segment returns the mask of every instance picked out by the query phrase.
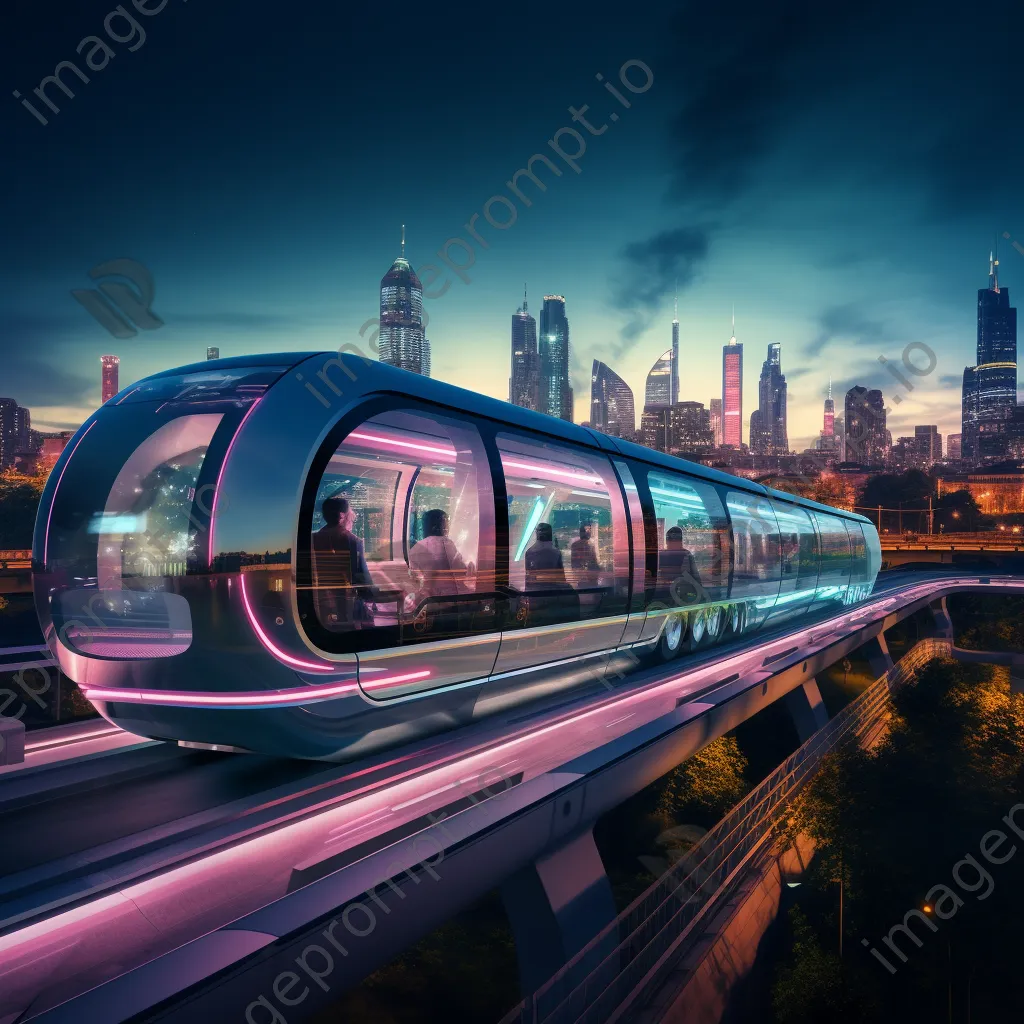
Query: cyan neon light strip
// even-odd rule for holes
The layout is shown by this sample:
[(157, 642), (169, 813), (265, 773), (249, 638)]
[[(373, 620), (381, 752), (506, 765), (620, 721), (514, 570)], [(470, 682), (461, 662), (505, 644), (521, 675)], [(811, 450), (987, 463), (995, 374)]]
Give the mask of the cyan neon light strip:
[(534, 506), (530, 514), (528, 521), (521, 538), (514, 561), (517, 562), (521, 560), (535, 528), (539, 522), (543, 513), (546, 502), (543, 497), (538, 496), (535, 500)]

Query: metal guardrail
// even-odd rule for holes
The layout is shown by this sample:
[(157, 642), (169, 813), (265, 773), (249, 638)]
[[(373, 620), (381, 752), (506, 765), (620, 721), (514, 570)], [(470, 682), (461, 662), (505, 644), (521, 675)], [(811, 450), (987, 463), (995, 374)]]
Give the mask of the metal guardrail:
[[(897, 664), (834, 717), (753, 790), (673, 866), (537, 991), (503, 1018), (500, 1024), (596, 1024), (619, 1020), (628, 1007), (638, 1005), (655, 988), (664, 970), (687, 952), (687, 944), (700, 936), (697, 926), (731, 894), (752, 858), (771, 843), (787, 820), (792, 801), (828, 754), (850, 738), (864, 736), (886, 716), (891, 694), (908, 681), (916, 670), (934, 658), (951, 654), (950, 641), (931, 638), (918, 642)], [(587, 973), (581, 977), (583, 959), (587, 960)]]

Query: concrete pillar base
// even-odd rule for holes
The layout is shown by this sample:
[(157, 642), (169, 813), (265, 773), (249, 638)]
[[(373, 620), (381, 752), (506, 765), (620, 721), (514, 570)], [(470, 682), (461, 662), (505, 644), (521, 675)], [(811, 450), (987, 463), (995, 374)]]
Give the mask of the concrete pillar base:
[[(611, 887), (590, 829), (508, 879), (501, 887), (502, 897), (515, 938), (523, 995), (528, 997), (571, 959), (617, 916)], [(603, 943), (575, 966), (567, 983), (590, 972), (615, 950), (619, 936), (613, 931)], [(614, 961), (606, 964), (612, 977), (617, 973), (618, 964)]]
[(815, 732), (827, 724), (829, 718), (816, 682), (813, 678), (785, 694), (784, 700), (795, 725), (801, 743), (805, 742)]
[(879, 678), (895, 666), (890, 653), (883, 633), (879, 633), (865, 644), (862, 648), (873, 674)]

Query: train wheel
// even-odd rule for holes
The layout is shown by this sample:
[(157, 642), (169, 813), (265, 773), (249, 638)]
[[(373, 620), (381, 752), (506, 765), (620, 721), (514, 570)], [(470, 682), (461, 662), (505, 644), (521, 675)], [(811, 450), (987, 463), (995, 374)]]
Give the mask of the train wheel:
[(745, 606), (739, 603), (732, 604), (728, 611), (728, 628), (733, 635), (740, 635), (744, 631), (746, 623), (746, 610)]
[(705, 637), (707, 630), (707, 621), (708, 609), (701, 609), (693, 614), (693, 619), (691, 629), (691, 647), (695, 647), (700, 644)]
[(721, 606), (714, 606), (705, 611), (705, 628), (707, 637), (710, 642), (718, 641), (724, 636), (728, 623), (728, 616), (725, 608)]
[(670, 661), (679, 655), (683, 648), (686, 634), (686, 616), (682, 614), (676, 614), (668, 617), (664, 626), (656, 651), (658, 659), (664, 662)]

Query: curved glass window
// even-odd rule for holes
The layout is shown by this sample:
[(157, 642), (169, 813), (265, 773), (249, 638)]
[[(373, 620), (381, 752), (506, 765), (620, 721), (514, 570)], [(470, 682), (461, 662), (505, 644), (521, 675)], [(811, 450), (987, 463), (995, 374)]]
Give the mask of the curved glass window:
[(331, 456), (316, 491), (310, 543), (313, 599), (317, 620), (324, 631), (344, 637), (329, 645), (337, 651), (374, 650), (493, 631), (495, 627), (494, 572), (494, 505), (490, 471), (483, 442), (475, 426), (456, 417), (412, 410), (382, 412), (352, 429)]
[(806, 610), (815, 596), (819, 569), (819, 551), (818, 536), (809, 512), (798, 506), (774, 500), (771, 503), (779, 529), (779, 549), (781, 569), (781, 583), (780, 592), (776, 605), (776, 614), (781, 615)]
[(648, 470), (647, 479), (655, 514), (658, 557), (658, 569), (655, 599), (670, 607), (713, 601), (725, 597), (728, 584), (730, 541), (729, 525), (721, 498), (713, 486), (696, 479), (661, 470)]
[(747, 602), (748, 623), (758, 626), (774, 606), (780, 591), (782, 572), (779, 529), (772, 506), (766, 498), (744, 492), (729, 490), (727, 494), (727, 506), (732, 528), (734, 549), (732, 582), (730, 598)]
[(496, 437), (506, 483), (509, 523), (509, 586), (519, 597), (512, 617), (514, 626), (534, 626), (625, 613), (630, 581), (629, 534), (620, 489), (609, 459), (595, 452), (576, 450), (504, 432)]
[(851, 550), (849, 537), (844, 520), (827, 514), (815, 511), (813, 515), (819, 532), (821, 549), (821, 565), (817, 590), (817, 601), (845, 601), (850, 579)]

